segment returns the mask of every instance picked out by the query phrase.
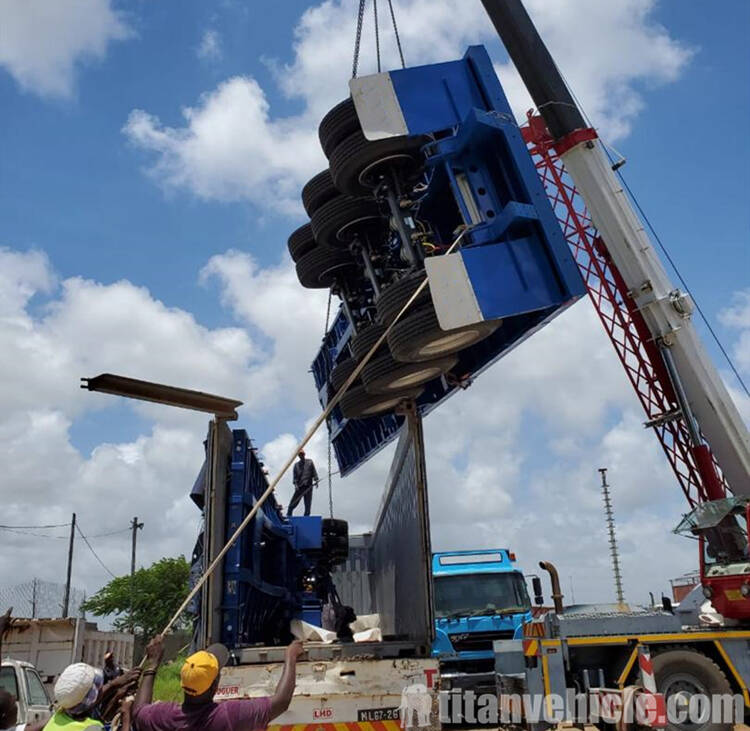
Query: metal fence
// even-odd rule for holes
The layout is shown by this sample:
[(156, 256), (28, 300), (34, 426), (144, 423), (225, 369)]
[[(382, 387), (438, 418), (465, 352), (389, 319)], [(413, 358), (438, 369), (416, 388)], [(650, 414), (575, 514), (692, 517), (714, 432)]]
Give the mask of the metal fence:
[[(56, 618), (61, 617), (65, 590), (64, 584), (33, 579), (32, 581), (12, 586), (0, 586), (0, 613), (4, 613), (8, 609), (12, 607), (14, 617), (33, 618)], [(69, 602), (69, 617), (84, 617), (81, 607), (86, 598), (85, 591), (71, 586)]]

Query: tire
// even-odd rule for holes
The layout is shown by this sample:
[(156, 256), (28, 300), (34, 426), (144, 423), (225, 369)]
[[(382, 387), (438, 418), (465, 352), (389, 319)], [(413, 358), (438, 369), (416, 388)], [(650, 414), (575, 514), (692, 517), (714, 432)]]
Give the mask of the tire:
[(388, 353), (370, 361), (364, 368), (362, 372), (362, 380), (365, 390), (372, 394), (387, 394), (422, 385), (450, 371), (456, 364), (459, 359), (455, 356), (449, 356), (419, 363), (405, 363), (397, 361)]
[(338, 392), (343, 385), (356, 368), (357, 362), (354, 358), (346, 358), (335, 365), (331, 371), (328, 379), (334, 394)]
[(354, 267), (354, 263), (348, 253), (322, 246), (317, 246), (296, 261), (296, 270), (300, 282), (304, 287), (314, 289), (331, 287), (334, 283), (337, 274), (342, 275), (346, 269)]
[(347, 137), (360, 129), (360, 124), (352, 98), (347, 98), (335, 106), (325, 115), (320, 123), (318, 131), (320, 143), (326, 157), (330, 156), (336, 146)]
[(375, 201), (338, 195), (315, 211), (311, 223), (313, 233), (317, 242), (323, 245), (334, 247), (347, 246), (354, 236), (355, 232), (367, 228), (385, 227), (387, 219), (382, 216), (378, 205)]
[[(679, 692), (691, 693), (704, 693), (710, 698), (716, 695), (731, 695), (733, 691), (724, 673), (715, 662), (698, 651), (685, 647), (674, 647), (658, 653), (652, 659), (652, 663), (658, 691), (664, 694), (665, 702), (669, 703), (669, 696)], [(691, 724), (688, 719), (684, 725), (668, 721), (667, 728), (671, 731), (731, 731), (733, 724), (712, 722), (710, 718), (703, 724)]]
[(378, 165), (389, 160), (412, 169), (421, 167), (424, 160), (420, 150), (425, 141), (423, 137), (397, 137), (371, 141), (366, 140), (361, 131), (357, 131), (338, 144), (329, 157), (331, 173), (336, 186), (341, 192), (354, 197), (363, 196), (371, 196), (377, 180), (372, 173)]
[(348, 526), (348, 521), (330, 518), (324, 518), (321, 525), (322, 545), (322, 549), (328, 556), (330, 561), (338, 563), (345, 561), (348, 556), (349, 549)]
[[(358, 333), (351, 338), (350, 343), (350, 349), (354, 358), (360, 362), (385, 331), (385, 327), (376, 323), (371, 323), (362, 327)], [(373, 357), (377, 356), (377, 353), (382, 351), (386, 345), (385, 340)]]
[[(381, 292), (376, 302), (377, 320), (384, 324), (389, 324), (395, 317), (417, 288), (426, 277), (426, 272), (422, 269), (408, 274), (392, 283)], [(431, 303), (429, 284), (419, 295), (411, 305), (414, 310), (423, 305)]]
[(344, 396), (339, 403), (342, 413), (347, 418), (365, 418), (391, 411), (396, 407), (399, 402), (405, 399), (416, 399), (423, 391), (423, 387), (415, 388), (388, 395), (377, 395), (367, 393), (362, 385), (350, 389)]
[(316, 241), (313, 234), (311, 224), (307, 223), (296, 230), (289, 236), (288, 243), (288, 249), (292, 259), (295, 263), (303, 256), (312, 250), (316, 245)]
[(484, 339), (493, 333), (501, 324), (500, 320), (472, 324), (446, 331), (441, 329), (434, 308), (431, 304), (406, 316), (394, 325), (388, 336), (388, 343), (393, 357), (397, 360), (409, 363), (425, 361), (458, 352)]
[(312, 217), (316, 210), (340, 193), (335, 187), (329, 170), (326, 169), (309, 180), (302, 190), (301, 196), (303, 204), (308, 216)]

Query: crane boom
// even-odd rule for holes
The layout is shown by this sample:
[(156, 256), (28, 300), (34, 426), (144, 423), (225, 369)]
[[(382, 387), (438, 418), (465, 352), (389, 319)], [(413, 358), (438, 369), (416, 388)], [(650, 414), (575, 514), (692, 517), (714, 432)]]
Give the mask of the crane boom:
[(672, 285), (605, 154), (600, 140), (581, 141), (560, 155), (583, 197), (593, 221), (599, 231), (636, 307), (641, 313), (653, 340), (659, 345), (679, 401), (680, 383), (688, 404), (680, 404), (694, 439), (699, 439), (701, 431), (709, 444), (730, 487), (736, 495), (750, 496), (750, 435), (728, 391), (699, 338), (691, 319), (693, 306), (688, 295)]
[(728, 391), (700, 340), (691, 319), (693, 308), (690, 296), (673, 286), (640, 221), (611, 166), (595, 131), (589, 127), (520, 0), (481, 0), (548, 127), (557, 152), (574, 181), (600, 234), (607, 251), (623, 280), (628, 297), (645, 322), (651, 340), (660, 348), (664, 362), (658, 370), (666, 370), (675, 398), (694, 444), (706, 484), (704, 499), (716, 499), (723, 496), (720, 479), (713, 471), (703, 439), (707, 441), (730, 488), (737, 495), (750, 496), (750, 435)]
[[(537, 161), (537, 167), (554, 202), (567, 209), (561, 221), (594, 303), (632, 383), (661, 442), (693, 510), (682, 522), (700, 542), (700, 565), (704, 593), (725, 617), (750, 620), (750, 582), (747, 578), (750, 523), (750, 434), (692, 324), (693, 305), (688, 294), (673, 286), (641, 222), (612, 167), (595, 130), (590, 128), (520, 0), (481, 0), (542, 116), (530, 116), (524, 135)], [(579, 194), (587, 208), (579, 211), (572, 201)], [(565, 184), (564, 175), (569, 175), (575, 185)], [(585, 265), (578, 253), (589, 259)], [(735, 494), (729, 499), (727, 487)]]

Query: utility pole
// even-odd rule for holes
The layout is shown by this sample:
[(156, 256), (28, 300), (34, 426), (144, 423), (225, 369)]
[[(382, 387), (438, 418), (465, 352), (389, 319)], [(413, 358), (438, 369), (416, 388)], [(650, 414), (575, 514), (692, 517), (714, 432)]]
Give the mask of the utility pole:
[(37, 606), (37, 580), (38, 579), (34, 578), (32, 584), (32, 619), (36, 618)]
[(67, 574), (65, 590), (63, 601), (62, 612), (63, 618), (68, 618), (71, 583), (74, 540), (76, 525), (76, 515), (74, 512), (72, 515), (69, 544), (67, 570)]
[(614, 519), (608, 484), (606, 480), (606, 476), (607, 468), (599, 468), (602, 481), (602, 490), (605, 509), (605, 514), (608, 532), (613, 574), (614, 578), (618, 604), (624, 604), (624, 597), (618, 550), (616, 541)]
[(131, 523), (132, 536), (131, 555), (130, 589), (130, 628), (131, 634), (134, 630), (133, 621), (134, 589), (134, 579), (136, 559), (136, 551), (137, 531), (143, 528), (143, 522), (139, 523), (137, 517), (134, 517)]

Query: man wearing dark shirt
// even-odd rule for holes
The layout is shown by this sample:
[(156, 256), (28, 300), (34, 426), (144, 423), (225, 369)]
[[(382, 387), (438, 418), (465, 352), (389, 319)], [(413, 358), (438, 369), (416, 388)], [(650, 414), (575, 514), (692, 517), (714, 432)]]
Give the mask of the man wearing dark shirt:
[(287, 510), (287, 517), (291, 515), (301, 499), (304, 499), (304, 515), (309, 517), (311, 510), (313, 484), (318, 482), (318, 476), (313, 461), (305, 458), (305, 453), (303, 449), (298, 453), (299, 461), (294, 465), (293, 472), (293, 482), (295, 490)]
[(117, 678), (123, 675), (123, 670), (117, 663), (111, 650), (105, 653), (104, 658), (104, 664), (102, 669), (104, 678), (104, 684), (108, 683)]
[(302, 643), (296, 640), (287, 647), (283, 672), (273, 695), (268, 697), (224, 701), (220, 703), (212, 701), (219, 683), (221, 670), (228, 659), (228, 650), (222, 645), (213, 645), (188, 657), (181, 670), (181, 683), (184, 693), (183, 704), (161, 702), (151, 703), (155, 674), (163, 656), (162, 637), (157, 635), (149, 644), (146, 650), (147, 659), (142, 674), (142, 680), (132, 708), (132, 716), (139, 731), (263, 731), (271, 720), (282, 714), (290, 705), (296, 682), (296, 662), (303, 650)]

